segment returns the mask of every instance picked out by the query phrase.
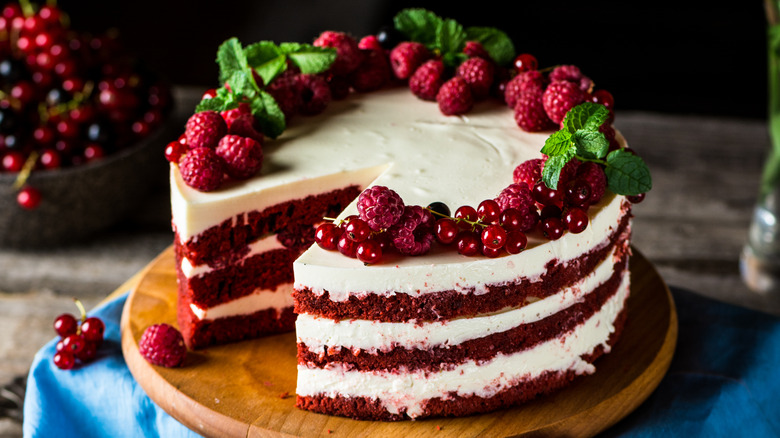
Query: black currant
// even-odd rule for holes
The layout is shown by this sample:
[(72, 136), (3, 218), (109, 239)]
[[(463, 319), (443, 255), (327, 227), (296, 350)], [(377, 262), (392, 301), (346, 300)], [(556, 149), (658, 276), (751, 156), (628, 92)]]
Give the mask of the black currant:
[(451, 214), (450, 208), (442, 202), (436, 202), (429, 204), (427, 208), (440, 215), (433, 215), (437, 219), (444, 216), (450, 216)]

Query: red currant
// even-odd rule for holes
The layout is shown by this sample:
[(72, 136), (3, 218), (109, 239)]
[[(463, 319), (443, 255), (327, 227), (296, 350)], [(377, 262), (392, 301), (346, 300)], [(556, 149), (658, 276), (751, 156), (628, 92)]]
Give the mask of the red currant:
[(606, 90), (601, 89), (595, 91), (591, 96), (591, 102), (595, 103), (599, 103), (603, 105), (610, 110), (614, 108), (614, 99), (611, 93)]
[(83, 349), (75, 356), (82, 362), (88, 362), (93, 361), (97, 354), (97, 347), (96, 343), (92, 342), (86, 342)]
[(47, 169), (55, 169), (61, 167), (61, 158), (59, 153), (55, 150), (50, 148), (42, 151), (39, 160), (42, 166)]
[(534, 199), (539, 203), (546, 206), (553, 205), (561, 206), (563, 203), (563, 195), (562, 191), (550, 189), (543, 181), (538, 181), (535, 185), (532, 191)]
[(521, 252), (526, 248), (527, 244), (527, 238), (525, 234), (519, 231), (515, 231), (508, 234), (507, 239), (505, 246), (506, 251), (510, 254), (517, 254)]
[(367, 222), (358, 218), (356, 218), (349, 221), (345, 228), (345, 232), (348, 238), (356, 242), (362, 242), (368, 239), (371, 233), (371, 229)]
[(517, 56), (514, 61), (514, 68), (517, 73), (521, 73), (527, 71), (534, 70), (538, 70), (538, 62), (536, 58), (532, 54), (524, 53)]
[(79, 128), (78, 123), (70, 119), (64, 119), (59, 121), (56, 125), (56, 129), (59, 134), (64, 138), (69, 139), (73, 139), (78, 137), (80, 131)]
[(178, 141), (173, 141), (168, 143), (166, 147), (164, 152), (166, 160), (172, 163), (177, 163), (183, 154), (189, 149), (187, 145), (183, 145)]
[(96, 317), (89, 317), (84, 320), (81, 325), (81, 332), (84, 339), (89, 342), (98, 344), (103, 340), (104, 334), (105, 326), (102, 320)]
[(588, 215), (584, 209), (575, 207), (568, 210), (564, 216), (564, 222), (568, 230), (573, 233), (576, 234), (580, 233), (586, 229), (589, 221)]
[(100, 145), (96, 144), (88, 144), (84, 150), (83, 155), (87, 162), (90, 162), (102, 158), (105, 154), (104, 150)]
[(473, 256), (481, 252), (481, 243), (477, 233), (473, 232), (461, 232), (458, 236), (457, 241), (458, 253), (459, 253), (465, 256)]
[(344, 255), (352, 258), (356, 258), (357, 242), (353, 241), (352, 239), (348, 238), (347, 233), (343, 233), (340, 237), (337, 243), (337, 249)]
[(84, 349), (86, 342), (82, 336), (75, 334), (71, 334), (63, 339), (63, 346), (65, 350), (75, 355), (79, 353)]
[(491, 225), (484, 228), (481, 234), (481, 241), (484, 247), (492, 249), (499, 249), (503, 247), (506, 241), (507, 233), (503, 228), (498, 225)]
[(24, 156), (21, 152), (16, 151), (12, 151), (4, 155), (2, 161), (2, 170), (10, 172), (17, 172), (21, 171), (23, 167), (26, 160)]
[(78, 328), (78, 323), (76, 319), (73, 315), (69, 314), (61, 314), (55, 319), (54, 324), (54, 328), (56, 333), (63, 338), (76, 333)]
[(382, 257), (382, 251), (380, 243), (374, 240), (370, 239), (357, 243), (356, 254), (357, 259), (366, 264), (374, 264), (379, 262)]
[(381, 249), (383, 253), (387, 253), (389, 251), (393, 248), (393, 244), (392, 239), (389, 233), (385, 232), (381, 232), (379, 233), (375, 233), (370, 236), (369, 240), (375, 241), (379, 244)]
[(501, 212), (501, 209), (498, 203), (494, 200), (490, 199), (491, 200), (485, 200), (480, 203), (477, 209), (477, 214), (479, 219), (482, 223), (489, 224), (493, 224), (498, 223)]
[(631, 196), (627, 196), (627, 200), (633, 204), (641, 203), (641, 202), (645, 199), (646, 193), (639, 193), (641, 194)]
[[(456, 211), (454, 217), (456, 221), (461, 228), (469, 228), (472, 226), (467, 222), (476, 222), (478, 217), (477, 212), (473, 207), (469, 206), (460, 206)], [(461, 219), (463, 220), (456, 220)]]
[(328, 250), (336, 250), (338, 247), (338, 241), (342, 234), (342, 231), (339, 227), (332, 223), (325, 223), (318, 226), (315, 233), (315, 242), (322, 248)]
[(53, 358), (53, 362), (59, 369), (66, 370), (72, 369), (75, 364), (75, 359), (74, 354), (66, 351), (60, 351), (55, 354)]
[(556, 217), (548, 217), (542, 221), (542, 231), (545, 237), (550, 240), (557, 240), (564, 234), (565, 228), (563, 222), (560, 218)]
[(482, 253), (487, 257), (491, 258), (495, 258), (501, 255), (503, 251), (503, 248), (490, 248), (486, 246), (482, 246)]
[(17, 203), (23, 208), (30, 210), (37, 208), (41, 201), (41, 195), (39, 191), (33, 187), (29, 186), (25, 186), (18, 192), (17, 197)]
[(508, 208), (501, 213), (500, 220), (500, 225), (506, 230), (510, 232), (512, 231), (519, 230), (523, 226), (524, 218), (520, 211), (514, 208)]
[(457, 238), (459, 229), (457, 223), (453, 219), (447, 218), (440, 218), (436, 223), (435, 234), (437, 241), (443, 244), (447, 245), (453, 243)]
[(13, 86), (10, 91), (10, 96), (16, 99), (24, 105), (30, 103), (33, 99), (35, 94), (35, 90), (33, 86), (30, 82), (26, 81), (20, 81)]

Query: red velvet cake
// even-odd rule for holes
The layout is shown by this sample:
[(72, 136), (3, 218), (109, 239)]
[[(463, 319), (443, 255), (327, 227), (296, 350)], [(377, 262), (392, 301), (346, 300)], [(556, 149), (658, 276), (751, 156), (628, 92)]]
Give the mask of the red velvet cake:
[[(260, 171), (250, 178), (229, 178), (205, 189), (214, 172), (207, 169), (192, 174), (187, 158), (198, 154), (187, 151), (171, 164), (171, 192), (179, 293), (178, 322), (188, 346), (194, 348), (296, 330), (298, 357), (297, 406), (305, 410), (360, 419), (396, 420), (481, 413), (520, 403), (567, 385), (574, 377), (595, 372), (594, 360), (611, 350), (626, 322), (625, 304), (630, 291), (629, 271), (631, 207), (649, 187), (649, 177), (606, 117), (612, 102), (572, 65), (539, 74), (524, 54), (524, 65), (506, 87), (510, 108), (503, 101), (480, 98), (478, 78), (485, 67), (484, 59), (456, 69), (455, 78), (438, 83), (438, 106), (421, 98), (427, 84), (411, 78), (409, 88), (383, 81), (372, 93), (350, 92), (314, 115), (291, 119), (279, 137), (265, 142), (255, 159)], [(362, 65), (379, 62), (398, 77), (416, 48), (386, 53), (374, 38), (363, 39), (360, 52), (344, 52), (344, 34), (325, 33), (318, 44), (339, 49), (330, 71), (328, 93), (337, 94), (337, 78), (350, 78), (353, 90), (363, 91), (365, 78), (355, 79)], [(217, 153), (227, 161), (253, 162), (249, 152), (225, 151), (221, 141)], [(298, 76), (315, 101), (323, 91), (308, 74)], [(289, 102), (273, 85), (298, 73), (279, 76), (269, 87), (283, 110)], [(221, 131), (208, 125), (197, 134), (232, 137), (233, 126)], [(335, 71), (357, 55), (351, 74)], [(433, 207), (435, 203), (460, 208), (454, 215)], [(464, 51), (474, 59), (482, 52), (471, 43)], [(227, 92), (221, 90), (204, 100), (224, 101)], [(240, 58), (251, 63), (256, 55), (250, 46)], [(252, 141), (242, 140), (249, 150), (258, 146)]]

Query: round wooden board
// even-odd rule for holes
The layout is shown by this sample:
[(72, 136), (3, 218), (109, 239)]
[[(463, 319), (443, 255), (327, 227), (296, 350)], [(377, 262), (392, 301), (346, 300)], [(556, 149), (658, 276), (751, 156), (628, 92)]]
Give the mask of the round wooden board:
[(151, 399), (172, 416), (196, 432), (208, 436), (383, 436), (426, 437), (433, 433), (442, 437), (543, 435), (558, 436), (592, 436), (614, 424), (638, 407), (655, 389), (669, 367), (677, 340), (677, 317), (671, 293), (652, 265), (635, 250), (631, 260), (632, 292), (628, 302), (628, 321), (621, 339), (611, 353), (596, 361), (597, 373), (580, 378), (563, 390), (516, 407), (491, 413), (460, 418), (441, 418), (391, 423), (363, 421), (317, 414), (295, 408), (296, 364), (295, 334), (291, 333), (190, 352), (183, 367), (171, 369), (153, 366), (143, 359), (138, 350), (138, 341), (147, 325), (164, 322), (175, 325), (177, 294), (173, 251), (169, 247), (148, 266), (140, 281), (127, 300), (121, 321), (123, 354), (132, 374)]

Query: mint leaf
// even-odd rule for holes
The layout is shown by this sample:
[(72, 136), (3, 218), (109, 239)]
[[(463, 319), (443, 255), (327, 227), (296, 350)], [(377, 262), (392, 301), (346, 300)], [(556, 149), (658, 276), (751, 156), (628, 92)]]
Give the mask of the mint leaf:
[(554, 132), (551, 136), (547, 138), (541, 152), (551, 157), (556, 156), (562, 156), (567, 154), (571, 148), (572, 142), (571, 135), (569, 132), (561, 130)]
[(585, 102), (574, 107), (566, 114), (563, 124), (565, 129), (572, 134), (579, 130), (583, 130), (598, 131), (601, 125), (606, 121), (609, 116), (609, 110), (603, 105), (590, 102)]
[(195, 109), (195, 113), (206, 111), (222, 111), (226, 103), (225, 100), (217, 96), (214, 97), (202, 99), (198, 104)]
[(442, 55), (442, 61), (444, 65), (451, 68), (455, 68), (462, 63), (468, 59), (468, 55), (464, 53), (460, 52), (456, 53), (449, 52)]
[(598, 131), (593, 131), (582, 129), (575, 132), (571, 137), (575, 147), (575, 154), (584, 158), (593, 159), (600, 159), (606, 157), (609, 147), (609, 142), (604, 135), (604, 134)]
[(251, 100), (256, 95), (258, 88), (254, 80), (251, 76), (251, 73), (247, 74), (246, 72), (237, 72), (228, 79), (227, 82), (234, 94), (242, 96)]
[(434, 48), (439, 49), (441, 53), (454, 53), (461, 52), (466, 42), (466, 33), (463, 27), (456, 21), (452, 19), (444, 19), (439, 22), (436, 31), (436, 38)]
[(542, 180), (548, 188), (557, 189), (560, 174), (563, 168), (574, 155), (572, 150), (570, 150), (562, 155), (554, 156), (550, 156), (545, 163), (542, 172)]
[(394, 27), (412, 41), (420, 42), (430, 47), (436, 43), (436, 38), (437, 30), (442, 19), (432, 12), (419, 8), (411, 8), (400, 11), (394, 18)]
[(281, 43), (280, 48), (295, 65), (298, 66), (303, 74), (316, 74), (328, 70), (336, 59), (337, 53), (335, 49), (331, 48), (319, 47), (307, 44), (289, 43)]
[(648, 167), (641, 158), (623, 149), (618, 149), (608, 154), (606, 159), (607, 165), (605, 169), (609, 189), (615, 193), (628, 196), (632, 196), (647, 192), (652, 188), (652, 181)]
[(241, 44), (237, 38), (230, 38), (221, 44), (218, 49), (216, 62), (218, 63), (220, 70), (220, 82), (224, 83), (229, 80), (232, 76), (247, 69), (247, 60)]
[(470, 27), (466, 29), (467, 40), (479, 42), (489, 54), (494, 61), (499, 65), (504, 65), (508, 64), (514, 60), (516, 54), (514, 46), (511, 40), (506, 33), (498, 29), (489, 27)]
[(281, 49), (275, 44), (269, 41), (263, 41), (249, 45), (245, 50), (248, 65), (253, 68), (262, 79), (265, 86), (277, 76), (286, 70), (287, 66), (286, 59)]
[(277, 103), (271, 95), (264, 91), (259, 91), (257, 98), (250, 101), (250, 107), (264, 135), (273, 138), (277, 138), (284, 130), (286, 126), (284, 115)]

